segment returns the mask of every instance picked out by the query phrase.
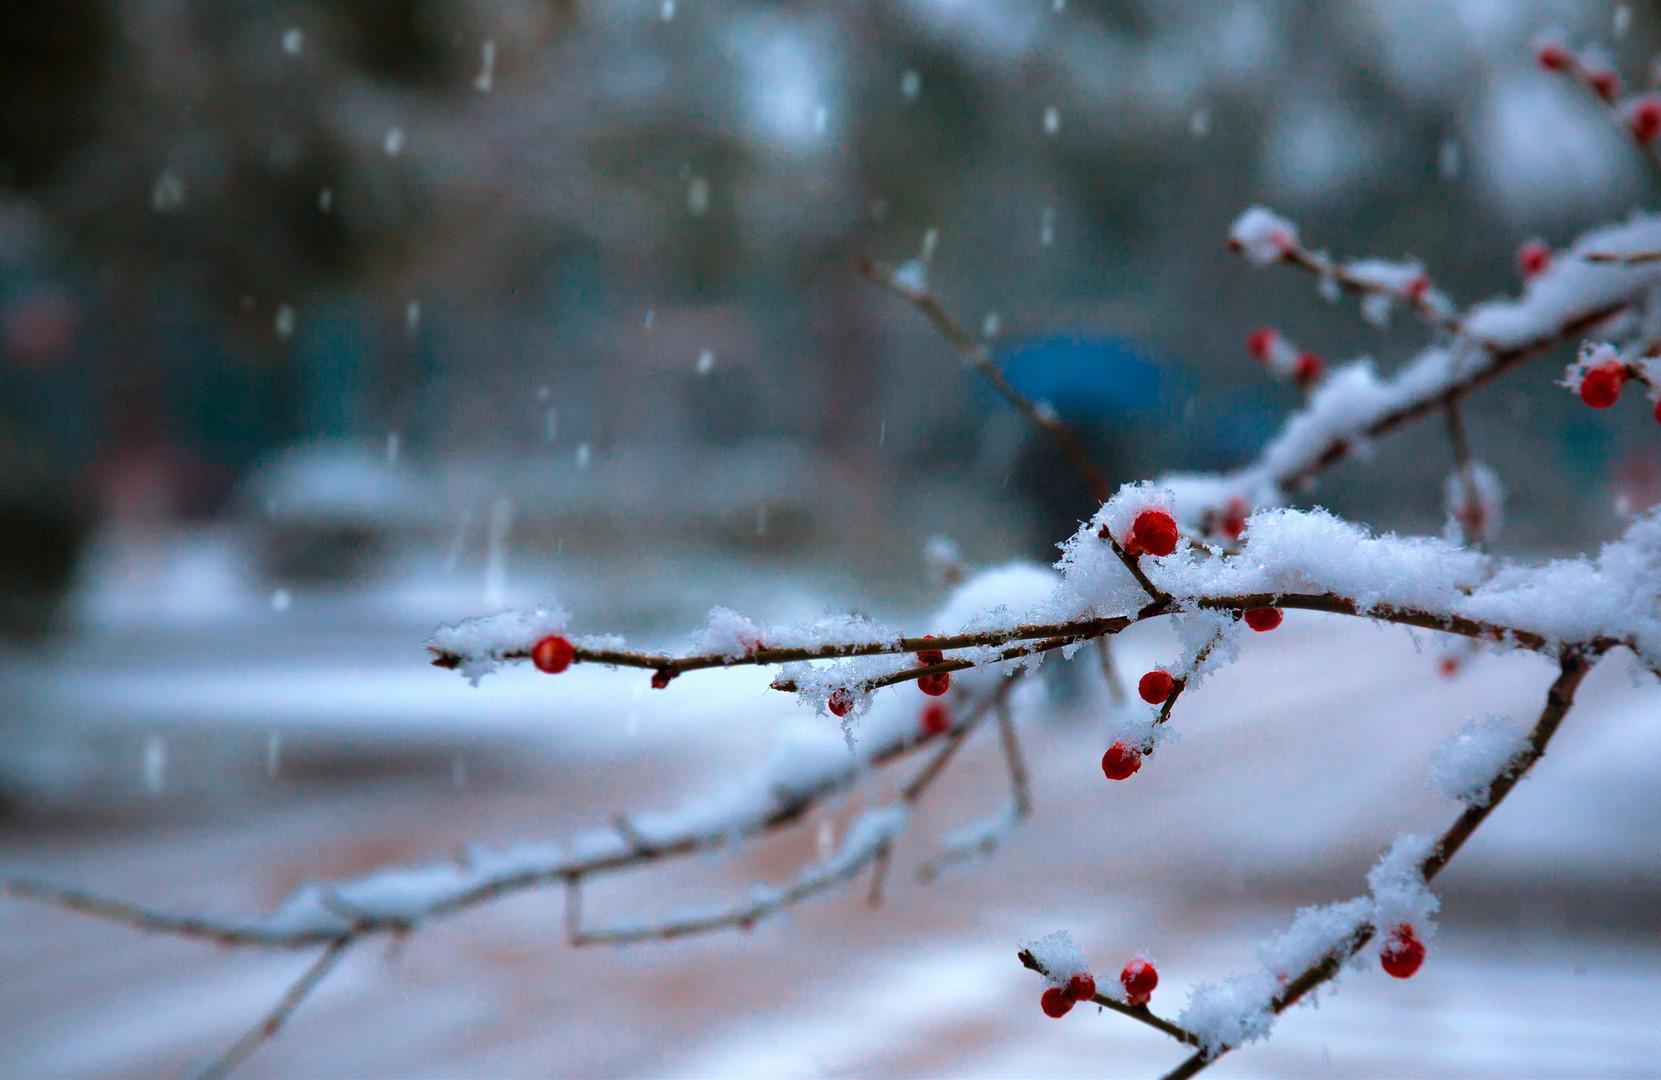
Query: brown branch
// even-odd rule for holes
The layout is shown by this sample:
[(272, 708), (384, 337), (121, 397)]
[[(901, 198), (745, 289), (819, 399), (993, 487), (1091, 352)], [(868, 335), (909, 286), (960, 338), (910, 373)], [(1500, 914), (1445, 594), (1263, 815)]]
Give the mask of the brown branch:
[(1334, 438), (1295, 467), (1270, 477), (1282, 489), (1294, 488), (1348, 456), (1357, 444), (1364, 444), (1419, 419), (1507, 372), (1527, 360), (1580, 336), (1600, 323), (1630, 306), (1631, 300), (1620, 300), (1581, 313), (1522, 345), (1501, 349), (1473, 341), (1489, 353), (1490, 361), (1439, 390), (1409, 401), (1385, 413), (1357, 432)]
[(1102, 674), (1108, 688), (1111, 701), (1116, 705), (1123, 704), (1127, 699), (1127, 692), (1117, 667), (1113, 653), (1111, 636), (1103, 636), (1098, 640), (1096, 650)]
[(1016, 819), (1023, 819), (1030, 814), (1032, 806), (1029, 775), (1020, 748), (1012, 716), (1006, 701), (1000, 701), (995, 706), (1002, 748), (1010, 778), (1013, 803)]
[(1661, 250), (1645, 250), (1630, 252), (1587, 252), (1580, 256), (1584, 261), (1601, 264), (1640, 265), (1661, 261)]
[[(1602, 650), (1567, 650), (1561, 655), (1559, 673), (1548, 690), (1541, 714), (1531, 731), (1527, 747), (1515, 763), (1492, 782), (1481, 805), (1471, 804), (1440, 836), (1418, 867), (1426, 884), (1437, 878), (1467, 841), (1545, 753), (1549, 743), (1572, 706), (1578, 688)], [(1314, 989), (1335, 977), (1349, 958), (1359, 952), (1377, 933), (1377, 928), (1365, 922), (1338, 947), (1294, 978), (1271, 1002), (1272, 1013), (1280, 1015)], [(1166, 1075), (1165, 1080), (1184, 1080), (1197, 1074), (1233, 1048), (1225, 1046), (1212, 1055), (1200, 1050)]]
[[(962, 670), (1060, 648), (1074, 642), (1116, 634), (1137, 623), (1180, 612), (1180, 599), (1167, 597), (1161, 602), (1151, 603), (1134, 615), (1033, 624), (941, 636), (908, 636), (884, 641), (834, 642), (809, 647), (761, 648), (736, 657), (714, 652), (677, 657), (651, 653), (577, 650), (578, 659), (617, 666), (681, 672), (714, 668), (909, 653), (930, 649), (945, 651), (1047, 639), (1006, 649), (992, 660), (980, 661), (951, 656), (936, 664), (914, 667), (867, 681), (865, 689), (877, 689), (930, 675)], [(1531, 651), (1547, 650), (1546, 638), (1534, 631), (1431, 610), (1381, 605), (1364, 609), (1353, 600), (1333, 594), (1290, 594), (1260, 593), (1185, 598), (1203, 608), (1241, 612), (1256, 607), (1275, 607), (1321, 611), (1440, 631), (1491, 641), (1510, 640)], [(528, 647), (501, 652), (498, 659), (512, 661), (528, 658)], [(793, 692), (799, 688), (793, 680), (778, 679), (771, 684), (774, 689)], [(458, 666), (463, 658), (450, 654), (449, 666)]]
[[(1191, 1032), (1177, 1024), (1154, 1013), (1145, 1005), (1133, 1006), (1098, 993), (1091, 999), (1095, 1004), (1136, 1020), (1185, 1044), (1196, 1046), (1200, 1045), (1200, 1039)], [(1025, 967), (1047, 978), (1051, 975), (1030, 952), (1024, 949), (1018, 953), (1018, 958)]]
[[(1068, 427), (1050, 410), (1041, 408), (1019, 392), (993, 363), (985, 348), (944, 310), (930, 291), (913, 287), (901, 281), (890, 267), (874, 260), (864, 259), (859, 264), (863, 275), (908, 302), (926, 316), (953, 348), (964, 363), (983, 377), (1016, 409), (1059, 447), (1097, 503), (1105, 503), (1113, 491), (1100, 471)], [(1104, 538), (1141, 587), (1156, 601), (1165, 597), (1146, 576), (1136, 559), (1126, 551), (1117, 538), (1108, 535)]]
[(1461, 409), (1462, 399), (1452, 397), (1444, 404), (1444, 415), (1455, 467), (1460, 477), (1461, 504), (1455, 515), (1464, 543), (1484, 551), (1488, 548), (1483, 534), (1476, 524), (1476, 514), (1480, 506), (1480, 497), (1477, 489), (1474, 463), (1464, 426)]
[(1430, 298), (1436, 292), (1426, 275), (1426, 286), (1418, 295), (1410, 296), (1398, 290), (1354, 273), (1349, 264), (1336, 262), (1320, 253), (1309, 250), (1296, 240), (1283, 244), (1281, 261), (1310, 273), (1320, 279), (1333, 281), (1345, 291), (1355, 295), (1377, 295), (1406, 304), (1433, 327), (1452, 333), (1458, 333), (1462, 324), (1459, 316), (1433, 303)]
[(1013, 386), (992, 361), (985, 348), (943, 309), (931, 292), (903, 283), (889, 265), (869, 259), (861, 259), (859, 268), (863, 276), (905, 300), (927, 317), (952, 346), (964, 363), (985, 379), (1006, 401), (1053, 441), (1066, 456), (1075, 472), (1097, 502), (1105, 502), (1113, 491), (1098, 468), (1072, 433), (1051, 411), (1039, 407)]

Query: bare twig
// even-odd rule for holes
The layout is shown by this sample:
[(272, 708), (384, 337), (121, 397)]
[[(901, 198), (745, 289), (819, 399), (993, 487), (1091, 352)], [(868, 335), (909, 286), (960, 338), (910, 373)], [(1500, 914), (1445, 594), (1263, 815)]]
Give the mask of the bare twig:
[(1113, 651), (1111, 637), (1103, 636), (1098, 640), (1096, 650), (1102, 674), (1108, 688), (1111, 701), (1115, 705), (1123, 704), (1127, 699), (1127, 692), (1118, 670)]
[(1113, 491), (1098, 468), (1070, 430), (1048, 409), (1040, 407), (1018, 391), (992, 361), (985, 348), (957, 323), (940, 305), (932, 293), (903, 282), (888, 265), (864, 258), (858, 266), (864, 276), (905, 300), (926, 316), (951, 345), (965, 364), (980, 375), (1013, 407), (1055, 443), (1067, 457), (1076, 473), (1097, 502), (1105, 502)]
[(1464, 426), (1460, 398), (1451, 398), (1444, 404), (1444, 414), (1454, 461), (1459, 477), (1461, 504), (1455, 515), (1464, 542), (1481, 550), (1487, 550), (1485, 535), (1478, 524), (1477, 516), (1481, 509), (1474, 464)]
[[(1020, 393), (993, 363), (985, 348), (944, 310), (930, 291), (905, 283), (885, 264), (867, 259), (859, 264), (865, 276), (910, 303), (925, 315), (954, 349), (964, 363), (983, 377), (1019, 412), (1054, 442), (1069, 460), (1074, 470), (1097, 503), (1106, 502), (1113, 490), (1070, 429), (1050, 409), (1039, 406)], [(1126, 551), (1116, 537), (1104, 537), (1140, 586), (1157, 602), (1164, 595), (1149, 580), (1135, 558)]]
[(351, 935), (335, 938), (290, 987), (266, 1016), (199, 1074), (199, 1080), (219, 1080), (228, 1075), (262, 1044), (276, 1035), (287, 1020), (343, 958), (355, 938)]
[(995, 706), (1002, 748), (1010, 778), (1014, 808), (1018, 819), (1023, 819), (1030, 814), (1032, 805), (1028, 772), (1020, 748), (1012, 716), (1006, 701), (1000, 701)]

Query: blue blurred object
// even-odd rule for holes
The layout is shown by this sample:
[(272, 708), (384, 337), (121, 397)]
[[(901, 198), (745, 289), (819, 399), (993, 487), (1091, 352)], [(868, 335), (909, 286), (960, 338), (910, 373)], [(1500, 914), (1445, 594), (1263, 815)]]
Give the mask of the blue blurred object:
[(1110, 420), (1133, 416), (1146, 416), (1158, 410), (1161, 402), (1176, 397), (1184, 382), (1173, 363), (1163, 362), (1142, 344), (1126, 338), (1058, 335), (1017, 342), (1005, 352), (999, 363), (1010, 382), (1029, 399), (1048, 403), (1062, 415), (1087, 420)]

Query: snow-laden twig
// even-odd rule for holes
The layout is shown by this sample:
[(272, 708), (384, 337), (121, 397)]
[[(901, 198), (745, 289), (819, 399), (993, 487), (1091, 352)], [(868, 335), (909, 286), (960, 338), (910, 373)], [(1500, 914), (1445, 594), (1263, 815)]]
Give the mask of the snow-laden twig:
[[(1573, 704), (1579, 686), (1601, 653), (1596, 650), (1566, 650), (1560, 661), (1559, 674), (1549, 687), (1543, 709), (1529, 736), (1526, 747), (1488, 785), (1485, 799), (1470, 802), (1462, 814), (1430, 845), (1416, 866), (1417, 875), (1427, 886), (1451, 861), (1461, 848), (1547, 750), (1548, 745)], [(1288, 981), (1266, 1004), (1270, 1015), (1278, 1016), (1339, 974), (1348, 960), (1362, 950), (1379, 931), (1371, 921), (1360, 921), (1341, 942)], [(1164, 1080), (1184, 1080), (1199, 1073), (1236, 1046), (1227, 1044), (1201, 1048), (1168, 1074)], [(1185, 1028), (1166, 1033), (1192, 1045), (1199, 1045)]]
[[(1160, 481), (1175, 491), (1180, 518), (1193, 524), (1220, 513), (1232, 498), (1257, 507), (1277, 505), (1325, 469), (1366, 448), (1377, 439), (1430, 414), (1553, 347), (1572, 342), (1646, 298), (1661, 280), (1661, 267), (1649, 262), (1631, 265), (1586, 261), (1584, 253), (1661, 250), (1661, 215), (1637, 215), (1627, 222), (1590, 231), (1571, 245), (1570, 254), (1528, 281), (1522, 296), (1480, 303), (1453, 317), (1444, 340), (1426, 348), (1394, 375), (1381, 379), (1367, 361), (1334, 370), (1249, 466), (1223, 475), (1169, 475)], [(1280, 236), (1288, 231), (1297, 250), (1296, 229), (1268, 211), (1253, 211), (1235, 224), (1236, 246), (1263, 266), (1282, 261)]]
[(1371, 259), (1342, 262), (1302, 245), (1297, 228), (1288, 219), (1256, 206), (1237, 219), (1229, 235), (1229, 247), (1260, 267), (1282, 262), (1313, 274), (1326, 292), (1335, 298), (1339, 291), (1361, 296), (1372, 321), (1381, 322), (1387, 318), (1388, 307), (1399, 302), (1408, 306), (1434, 328), (1457, 333), (1461, 320), (1451, 300), (1433, 286), (1422, 265), (1411, 261), (1395, 263)]
[[(6, 880), (4, 892), (156, 932), (209, 940), (225, 945), (276, 948), (304, 948), (379, 934), (408, 932), (422, 921), (464, 910), (515, 892), (563, 882), (568, 883), (730, 845), (747, 837), (794, 823), (825, 798), (848, 788), (865, 770), (886, 765), (932, 743), (909, 714), (867, 723), (852, 754), (833, 734), (785, 739), (762, 769), (673, 810), (614, 818), (613, 827), (578, 836), (565, 844), (527, 843), (496, 850), (474, 849), (455, 862), (381, 871), (351, 881), (303, 886), (270, 916), (224, 917), (173, 914), (92, 893), (25, 879)], [(965, 732), (1013, 688), (1018, 673), (1000, 681), (968, 711), (952, 735)]]

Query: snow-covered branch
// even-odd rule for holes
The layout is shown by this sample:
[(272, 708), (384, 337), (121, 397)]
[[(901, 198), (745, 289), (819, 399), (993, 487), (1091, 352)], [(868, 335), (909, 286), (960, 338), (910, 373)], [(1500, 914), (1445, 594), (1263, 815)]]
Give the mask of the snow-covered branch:
[[(1336, 976), (1384, 932), (1378, 953), (1382, 967), (1397, 977), (1409, 977), (1423, 961), (1437, 901), (1427, 886), (1446, 868), (1465, 843), (1540, 758), (1572, 706), (1577, 689), (1602, 652), (1593, 648), (1565, 650), (1539, 717), (1526, 739), (1497, 756), (1489, 745), (1455, 748), (1465, 759), (1460, 768), (1486, 770), (1475, 785), (1480, 793), (1464, 796), (1465, 810), (1437, 838), (1402, 836), (1369, 875), (1370, 895), (1347, 902), (1301, 910), (1289, 929), (1262, 944), (1263, 968), (1219, 983), (1196, 986), (1181, 1014), (1174, 1021), (1112, 993), (1092, 993), (1084, 998), (1154, 1028), (1196, 1051), (1165, 1078), (1169, 1080), (1191, 1077), (1242, 1044), (1267, 1037), (1277, 1017)], [(1066, 986), (1089, 966), (1069, 949), (1027, 947), (1018, 956), (1024, 965), (1043, 976), (1052, 988)], [(1069, 939), (1062, 932), (1045, 941)]]

